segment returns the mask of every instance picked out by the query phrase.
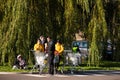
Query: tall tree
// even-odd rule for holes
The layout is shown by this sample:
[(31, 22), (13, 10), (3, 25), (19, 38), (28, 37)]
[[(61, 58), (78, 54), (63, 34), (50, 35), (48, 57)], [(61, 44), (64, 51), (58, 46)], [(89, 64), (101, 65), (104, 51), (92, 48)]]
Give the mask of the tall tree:
[[(101, 42), (101, 41), (105, 42), (106, 38), (106, 34), (108, 34), (107, 37), (110, 37), (115, 45), (114, 58), (115, 59), (119, 61), (119, 40), (119, 24), (120, 8), (119, 10), (120, 1), (118, 0), (1, 0), (0, 3), (0, 42), (1, 40), (0, 47), (0, 62), (3, 64), (7, 62), (9, 62), (9, 64), (12, 64), (14, 60), (12, 59), (15, 58), (17, 54), (21, 54), (27, 59), (29, 63), (32, 63), (32, 56), (33, 56), (29, 50), (33, 47), (40, 35), (45, 35), (45, 36), (49, 35), (53, 37), (54, 37), (54, 39), (58, 38), (62, 39), (65, 45), (65, 46), (69, 44), (73, 41), (75, 33), (80, 30), (81, 31), (85, 33), (86, 39), (90, 42), (89, 45), (90, 43), (89, 49), (90, 47), (89, 55), (89, 59), (88, 64), (90, 65), (97, 66), (99, 65), (100, 57), (104, 47), (102, 47)], [(108, 31), (107, 33), (107, 29), (108, 27)]]
[(99, 66), (100, 62), (100, 57), (102, 53), (101, 50), (103, 50), (101, 45), (102, 43), (102, 38), (103, 40), (106, 36), (107, 32), (107, 27), (105, 18), (105, 14), (103, 6), (103, 4), (102, 0), (95, 0), (95, 2), (92, 13), (91, 19), (89, 25), (88, 24), (90, 35), (91, 33), (91, 37), (90, 41), (91, 39), (90, 47), (89, 56), (88, 65), (97, 66)]
[[(27, 12), (27, 4), (26, 0), (21, 0), (17, 1), (11, 0), (6, 0), (8, 1), (4, 4), (5, 6), (5, 13), (4, 11), (5, 15), (3, 16), (4, 18), (2, 22), (1, 31), (0, 35), (1, 34), (2, 34), (1, 39), (2, 44), (0, 44), (1, 45), (2, 57), (2, 63), (5, 63), (7, 61), (10, 63), (8, 64), (12, 64), (14, 60), (13, 61), (13, 57), (14, 59), (16, 54), (21, 54), (25, 55), (25, 51), (26, 52), (24, 48), (26, 48), (25, 45), (26, 47), (26, 42), (25, 38), (28, 36), (24, 35), (26, 32), (25, 30), (27, 29), (27, 24), (25, 24), (27, 20), (27, 16), (26, 18)], [(23, 32), (24, 34), (22, 34)]]

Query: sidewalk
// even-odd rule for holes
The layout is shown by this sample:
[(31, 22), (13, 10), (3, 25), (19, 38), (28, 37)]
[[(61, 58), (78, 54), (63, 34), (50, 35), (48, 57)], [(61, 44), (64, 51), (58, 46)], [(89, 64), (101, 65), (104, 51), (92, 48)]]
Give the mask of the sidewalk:
[[(120, 75), (120, 71), (118, 70), (86, 70), (82, 71), (73, 71), (73, 73), (70, 72), (72, 71), (64, 71), (64, 73), (62, 73), (64, 74), (60, 73), (54, 75), (85, 75), (98, 74), (103, 74), (107, 75), (112, 74), (116, 74)], [(32, 72), (34, 73), (28, 72), (0, 72), (0, 74), (31, 74), (38, 75), (40, 73), (36, 72)], [(44, 73), (42, 74), (46, 74), (48, 73)]]

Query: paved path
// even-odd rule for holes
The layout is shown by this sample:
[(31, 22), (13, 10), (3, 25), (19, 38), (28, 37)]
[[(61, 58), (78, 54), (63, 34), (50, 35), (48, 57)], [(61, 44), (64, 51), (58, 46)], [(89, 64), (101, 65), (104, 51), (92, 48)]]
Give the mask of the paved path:
[(53, 75), (43, 74), (42, 75), (36, 74), (22, 73), (16, 73), (4, 72), (0, 72), (0, 80), (120, 80), (120, 71), (84, 71), (84, 72), (72, 74), (66, 73), (68, 74), (56, 74), (52, 76)]

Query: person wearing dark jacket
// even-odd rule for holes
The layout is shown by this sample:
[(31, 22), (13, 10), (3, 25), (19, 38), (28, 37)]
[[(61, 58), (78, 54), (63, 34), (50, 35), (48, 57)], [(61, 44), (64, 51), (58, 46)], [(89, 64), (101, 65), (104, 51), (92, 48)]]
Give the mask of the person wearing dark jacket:
[(26, 62), (25, 61), (20, 54), (17, 56), (17, 58), (14, 63), (13, 68), (14, 69), (26, 69)]
[(50, 38), (52, 37), (47, 37), (48, 47), (48, 58), (49, 68), (49, 72), (48, 70), (49, 74), (53, 75), (54, 73), (54, 56), (55, 46), (55, 42)]

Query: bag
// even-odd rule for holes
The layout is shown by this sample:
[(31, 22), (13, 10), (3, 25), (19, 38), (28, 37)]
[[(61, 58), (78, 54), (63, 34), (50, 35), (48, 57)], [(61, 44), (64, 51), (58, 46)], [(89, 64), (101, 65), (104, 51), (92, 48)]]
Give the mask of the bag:
[(59, 61), (59, 56), (57, 55), (55, 55), (54, 59), (54, 63), (58, 63)]
[(55, 50), (54, 53), (54, 55), (59, 55), (58, 51)]

